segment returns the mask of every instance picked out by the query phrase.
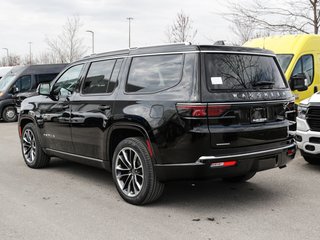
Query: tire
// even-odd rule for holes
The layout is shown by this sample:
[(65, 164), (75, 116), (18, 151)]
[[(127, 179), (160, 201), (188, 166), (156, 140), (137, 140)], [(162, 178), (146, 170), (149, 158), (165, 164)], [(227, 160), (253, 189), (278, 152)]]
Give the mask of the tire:
[(2, 117), (5, 122), (13, 122), (17, 121), (17, 117), (18, 117), (16, 109), (14, 106), (8, 106), (6, 107), (5, 107), (2, 113)]
[(246, 173), (246, 174), (234, 177), (227, 178), (223, 178), (224, 181), (229, 182), (235, 183), (238, 182), (245, 182), (250, 179), (254, 177), (256, 173), (257, 172), (250, 172)]
[(154, 171), (153, 162), (148, 151), (146, 144), (143, 138), (126, 138), (118, 144), (113, 155), (112, 164), (112, 173), (114, 182), (119, 193), (126, 202), (136, 205), (143, 205), (155, 201), (163, 194), (164, 184), (159, 182)]
[(307, 162), (312, 165), (320, 165), (320, 156), (319, 154), (315, 155), (307, 153), (304, 151), (300, 149), (301, 155), (304, 159)]
[(310, 164), (313, 165), (320, 165), (320, 158), (313, 157), (309, 156), (303, 156), (304, 160)]
[(21, 142), (22, 153), (24, 158), (24, 160), (28, 167), (37, 169), (39, 168), (43, 168), (47, 166), (48, 166), (50, 160), (49, 156), (45, 154), (41, 147), (38, 131), (36, 129), (35, 125), (32, 123), (28, 123), (23, 129), (22, 133)]

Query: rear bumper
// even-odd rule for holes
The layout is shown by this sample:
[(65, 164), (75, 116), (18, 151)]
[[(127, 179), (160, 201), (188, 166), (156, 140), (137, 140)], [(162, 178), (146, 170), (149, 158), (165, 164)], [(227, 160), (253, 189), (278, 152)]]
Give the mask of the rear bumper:
[[(201, 156), (196, 162), (192, 163), (166, 164), (156, 164), (155, 167), (157, 175), (160, 181), (164, 181), (184, 179), (197, 179), (220, 178), (238, 176), (253, 171), (257, 172), (278, 167), (283, 167), (294, 158), (296, 150), (296, 144), (292, 143), (284, 147), (264, 150), (264, 151), (253, 152), (241, 154), (226, 155), (220, 156)], [(228, 162), (231, 161), (236, 161), (235, 166), (219, 166), (219, 163), (224, 162)]]

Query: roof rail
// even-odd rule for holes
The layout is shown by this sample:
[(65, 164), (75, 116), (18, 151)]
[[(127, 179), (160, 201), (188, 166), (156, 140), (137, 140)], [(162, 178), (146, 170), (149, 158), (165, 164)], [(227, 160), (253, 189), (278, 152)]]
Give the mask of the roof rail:
[(130, 48), (130, 50), (133, 49), (145, 48), (150, 47), (159, 47), (164, 46), (179, 45), (192, 45), (192, 43), (190, 42), (178, 42), (176, 43), (167, 43), (152, 45), (146, 45), (139, 47), (134, 47)]

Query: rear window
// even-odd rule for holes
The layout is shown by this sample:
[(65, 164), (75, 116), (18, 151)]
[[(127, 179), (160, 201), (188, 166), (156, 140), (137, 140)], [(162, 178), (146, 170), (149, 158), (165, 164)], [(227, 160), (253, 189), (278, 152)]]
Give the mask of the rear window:
[(280, 89), (287, 88), (287, 84), (283, 78), (277, 65), (273, 57), (252, 55), (236, 54), (206, 54), (205, 57), (206, 73), (209, 90), (218, 90), (222, 89), (227, 90), (266, 89)]
[(177, 54), (175, 55), (160, 55), (154, 56), (134, 57), (132, 61), (129, 74), (128, 79), (126, 86), (126, 92), (130, 92), (145, 93), (154, 92), (164, 90), (174, 86), (180, 81), (182, 73), (183, 59), (183, 54)]

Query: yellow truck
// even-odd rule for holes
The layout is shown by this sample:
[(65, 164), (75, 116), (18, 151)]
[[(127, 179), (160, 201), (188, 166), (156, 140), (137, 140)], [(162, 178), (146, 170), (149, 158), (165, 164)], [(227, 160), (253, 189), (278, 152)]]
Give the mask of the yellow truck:
[[(245, 43), (243, 46), (267, 49), (272, 51), (278, 56), (278, 60), (287, 80), (288, 80), (296, 98), (296, 104), (305, 99), (310, 97), (319, 90), (320, 86), (320, 35), (302, 34), (300, 35), (288, 35), (259, 38), (251, 40)], [(306, 78), (305, 83), (308, 87), (300, 90), (295, 90), (295, 86), (291, 85), (291, 80), (296, 77), (302, 74), (304, 74)]]

